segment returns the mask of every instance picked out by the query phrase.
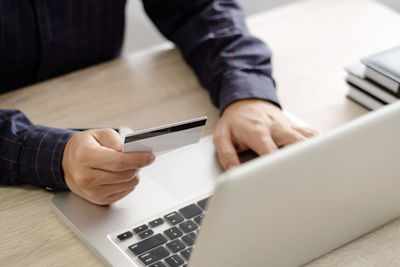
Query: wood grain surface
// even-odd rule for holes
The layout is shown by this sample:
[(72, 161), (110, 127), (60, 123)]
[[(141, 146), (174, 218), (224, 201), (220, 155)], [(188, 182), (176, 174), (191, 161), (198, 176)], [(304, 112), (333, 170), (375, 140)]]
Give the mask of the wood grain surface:
[[(400, 17), (392, 11), (371, 0), (307, 0), (268, 11), (248, 18), (249, 29), (257, 36), (268, 43), (274, 52), (273, 62), (274, 72), (283, 106), (290, 111), (320, 131), (328, 131), (366, 113), (366, 110), (347, 99), (344, 67), (357, 61), (362, 57), (399, 44)], [(206, 134), (212, 133), (218, 118), (218, 111), (212, 106), (207, 94), (175, 49), (162, 49), (153, 53), (140, 53), (95, 66), (9, 93), (0, 95), (0, 108), (19, 109), (26, 113), (34, 123), (57, 127), (105, 127), (128, 126), (136, 130), (204, 115), (209, 117)], [(53, 194), (30, 186), (8, 187), (0, 185), (0, 266), (101, 266), (101, 262), (88, 249), (53, 213), (50, 202)], [(306, 266), (355, 266), (400, 266), (400, 221), (396, 220), (365, 236), (316, 260)]]

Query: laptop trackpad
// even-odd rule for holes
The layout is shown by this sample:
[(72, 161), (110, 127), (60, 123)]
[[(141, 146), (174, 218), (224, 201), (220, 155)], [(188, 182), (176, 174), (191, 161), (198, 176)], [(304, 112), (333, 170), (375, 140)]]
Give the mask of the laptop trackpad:
[(187, 146), (159, 157), (154, 164), (142, 170), (143, 175), (155, 182), (177, 201), (181, 201), (190, 199), (198, 195), (210, 192), (215, 188), (217, 176), (222, 172), (222, 168), (220, 167), (212, 140), (212, 136), (208, 136), (201, 139), (199, 143), (193, 145)]

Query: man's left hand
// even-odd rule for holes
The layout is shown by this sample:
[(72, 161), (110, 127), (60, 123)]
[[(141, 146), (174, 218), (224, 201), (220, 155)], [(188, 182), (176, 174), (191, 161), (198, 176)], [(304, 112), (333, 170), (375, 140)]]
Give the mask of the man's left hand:
[(281, 147), (297, 142), (316, 135), (316, 131), (312, 129), (296, 125), (284, 115), (281, 109), (275, 105), (267, 101), (255, 99), (249, 100), (240, 100), (229, 105), (224, 111), (216, 127), (214, 138), (214, 142), (220, 163), (225, 170), (227, 170), (240, 164), (238, 153), (247, 150), (252, 150), (259, 155), (263, 155), (275, 152)]

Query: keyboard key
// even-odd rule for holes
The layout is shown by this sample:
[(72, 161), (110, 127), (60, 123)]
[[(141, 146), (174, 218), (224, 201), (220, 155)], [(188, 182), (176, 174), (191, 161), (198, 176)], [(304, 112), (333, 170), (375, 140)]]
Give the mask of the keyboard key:
[(181, 229), (186, 233), (192, 232), (193, 231), (197, 229), (198, 227), (195, 223), (189, 220), (184, 222), (180, 224), (179, 225), (180, 229)]
[(142, 225), (132, 230), (137, 234), (138, 234), (148, 229), (148, 226), (144, 224), (145, 225)]
[(155, 263), (149, 266), (150, 267), (167, 267), (164, 263), (160, 262), (156, 262), (158, 263)]
[(143, 254), (138, 257), (145, 265), (148, 265), (160, 260), (170, 255), (170, 253), (162, 246), (159, 247), (154, 249), (148, 252)]
[(176, 227), (173, 227), (169, 229), (164, 231), (164, 234), (171, 240), (173, 240), (183, 235), (183, 232)]
[(122, 241), (129, 238), (133, 236), (133, 234), (129, 231), (126, 232), (121, 234), (116, 237), (121, 241)]
[(202, 209), (201, 209), (195, 204), (191, 204), (179, 210), (180, 213), (187, 219), (189, 219), (193, 217), (202, 213)]
[(202, 200), (201, 200), (198, 202), (196, 203), (204, 210), (206, 210), (207, 203), (209, 199), (210, 198), (206, 198)]
[(151, 234), (152, 236), (154, 232), (150, 229), (148, 230), (143, 232), (139, 234), (139, 237), (142, 239), (144, 239), (151, 236)]
[(167, 247), (174, 253), (175, 253), (185, 248), (185, 245), (178, 239), (175, 240), (171, 242), (166, 244)]
[(187, 248), (187, 249), (181, 251), (180, 254), (188, 261), (190, 257), (192, 250), (192, 246), (191, 248)]
[(187, 245), (189, 246), (193, 246), (195, 242), (196, 237), (197, 237), (195, 233), (191, 233), (189, 234), (188, 234), (182, 237), (183, 242)]
[(193, 219), (198, 225), (200, 225), (204, 216), (203, 214), (198, 216)]
[(161, 218), (159, 218), (157, 219), (150, 222), (149, 221), (149, 225), (153, 228), (163, 224), (164, 222), (165, 221)]
[(170, 267), (176, 267), (180, 266), (184, 264), (184, 260), (178, 255), (172, 255), (172, 256), (165, 259), (165, 260)]
[(163, 244), (167, 242), (167, 240), (162, 234), (158, 234), (149, 238), (129, 246), (129, 248), (135, 255), (139, 255), (154, 248)]
[(165, 216), (164, 216), (167, 221), (172, 225), (175, 225), (182, 222), (184, 219), (183, 217), (176, 212), (173, 212), (169, 214)]

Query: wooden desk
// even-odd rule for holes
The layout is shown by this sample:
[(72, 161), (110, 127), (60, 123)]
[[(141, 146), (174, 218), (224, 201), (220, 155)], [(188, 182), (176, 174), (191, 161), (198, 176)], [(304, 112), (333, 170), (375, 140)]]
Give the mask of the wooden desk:
[[(274, 71), (282, 102), (286, 108), (319, 130), (327, 131), (365, 113), (364, 109), (345, 98), (346, 89), (343, 67), (357, 61), (362, 57), (399, 44), (400, 17), (392, 11), (372, 1), (364, 0), (307, 0), (262, 13), (250, 18), (248, 24), (253, 33), (268, 43), (274, 52)], [(217, 120), (218, 112), (210, 103), (208, 96), (174, 49), (145, 55), (135, 55), (96, 66), (52, 80), (0, 96), (0, 107), (22, 109), (35, 123), (58, 127), (85, 127), (89, 126), (104, 127), (126, 125), (138, 130), (144, 128), (206, 114), (210, 118), (206, 132), (211, 133)], [(17, 187), (1, 187), (0, 188), (0, 266), (100, 266), (100, 262), (56, 216), (51, 209), (50, 202), (52, 194), (29, 186)], [(398, 220), (317, 260), (307, 266), (400, 266), (400, 220)]]

